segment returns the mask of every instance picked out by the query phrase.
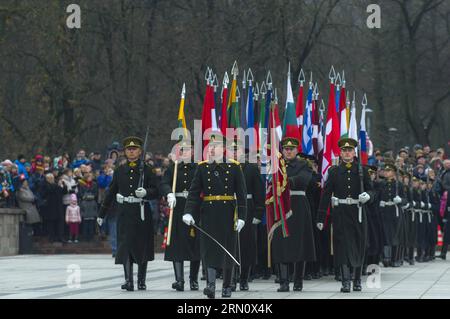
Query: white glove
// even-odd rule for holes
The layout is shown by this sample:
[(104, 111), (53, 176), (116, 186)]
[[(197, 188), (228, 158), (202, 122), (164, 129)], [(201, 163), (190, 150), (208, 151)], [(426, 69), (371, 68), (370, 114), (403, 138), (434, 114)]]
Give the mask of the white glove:
[(380, 205), (379, 206), (383, 208), (386, 206), (384, 201), (380, 201)]
[(413, 206), (416, 206), (416, 202), (414, 201), (412, 201)]
[(236, 223), (236, 231), (239, 232), (241, 231), (245, 224), (245, 221), (240, 219), (238, 219)]
[(98, 225), (101, 226), (102, 226), (103, 222), (103, 219), (99, 217), (98, 216), (97, 221)]
[(253, 218), (252, 223), (252, 224), (256, 225), (261, 223), (261, 220), (256, 218)]
[(195, 224), (195, 220), (193, 218), (191, 214), (184, 214), (182, 218), (183, 222), (189, 226)]
[(429, 202), (428, 205), (428, 209), (432, 209), (432, 206)]
[(393, 202), (396, 204), (400, 204), (402, 201), (401, 197), (397, 195), (397, 196), (394, 197)]
[(121, 204), (123, 204), (124, 196), (118, 193), (116, 195), (116, 201)]
[(406, 205), (402, 206), (403, 209), (408, 209), (410, 204), (408, 202)]
[(170, 193), (168, 194), (167, 195), (167, 201), (170, 208), (174, 208), (176, 204), (176, 198), (174, 194), (175, 193)]
[(142, 198), (145, 197), (147, 193), (145, 189), (141, 187), (139, 187), (135, 192), (135, 193), (138, 198)]
[(447, 219), (442, 219), (443, 224), (444, 223), (447, 223)]
[(323, 223), (317, 223), (316, 225), (319, 230), (322, 231), (323, 229)]
[(370, 200), (370, 195), (368, 193), (364, 192), (360, 194), (358, 200), (359, 198), (360, 203), (364, 204)]
[(420, 203), (420, 207), (423, 208), (425, 207), (425, 204), (422, 200)]

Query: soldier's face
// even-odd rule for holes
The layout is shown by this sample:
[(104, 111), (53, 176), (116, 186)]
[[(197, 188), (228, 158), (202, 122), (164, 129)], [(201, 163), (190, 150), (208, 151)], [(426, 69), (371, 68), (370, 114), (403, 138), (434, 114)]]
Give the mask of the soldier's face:
[(389, 179), (392, 179), (394, 176), (394, 171), (392, 170), (385, 170), (385, 177)]
[(137, 147), (127, 147), (125, 150), (125, 154), (128, 160), (133, 161), (137, 160), (141, 154), (141, 149)]
[(286, 147), (284, 148), (283, 149), (283, 155), (286, 160), (291, 160), (295, 158), (297, 154), (297, 148), (290, 147)]
[(217, 143), (211, 144), (211, 142), (208, 146), (209, 159), (210, 158), (214, 160), (215, 159), (221, 159), (223, 156), (223, 150), (224, 152), (223, 145), (220, 143), (215, 144)]
[(180, 151), (180, 159), (186, 161), (186, 160), (190, 160), (191, 158), (192, 153), (192, 149), (189, 147), (185, 148), (182, 148)]
[(344, 162), (352, 162), (355, 156), (355, 149), (353, 148), (346, 148), (346, 147), (341, 149), (341, 157)]

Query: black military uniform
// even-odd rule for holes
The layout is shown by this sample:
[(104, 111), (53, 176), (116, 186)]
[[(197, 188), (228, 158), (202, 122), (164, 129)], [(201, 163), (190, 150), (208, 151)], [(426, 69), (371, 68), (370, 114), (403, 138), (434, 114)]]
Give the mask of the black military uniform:
[[(280, 287), (277, 292), (285, 292), (289, 291), (289, 282), (288, 273), (290, 264), (294, 264), (295, 273), (294, 278), (294, 291), (301, 291), (303, 287), (303, 281), (306, 261), (316, 261), (316, 256), (310, 204), (308, 199), (306, 193), (317, 187), (312, 177), (312, 171), (307, 162), (296, 157), (292, 160), (286, 161), (286, 171), (290, 189), (291, 213), (288, 212), (286, 221), (290, 236), (284, 237), (282, 227), (277, 227), (273, 233), (271, 244), (272, 263), (279, 265)], [(282, 140), (282, 148), (297, 148), (299, 144), (298, 139), (287, 137)]]
[[(124, 264), (125, 279), (125, 283), (122, 288), (130, 291), (134, 291), (133, 276), (133, 263), (138, 263), (138, 290), (146, 290), (145, 279), (146, 281), (147, 262), (154, 259), (154, 238), (152, 216), (148, 200), (153, 199), (158, 197), (158, 181), (156, 176), (149, 165), (141, 165), (141, 160), (131, 162), (129, 161), (115, 169), (111, 184), (99, 211), (99, 217), (103, 219), (111, 205), (117, 200), (119, 204), (119, 210), (117, 218), (117, 251), (115, 259), (115, 264)], [(133, 147), (137, 147), (142, 148), (142, 140), (137, 137), (129, 137), (124, 140), (124, 148)], [(137, 198), (137, 191), (139, 187), (140, 173), (142, 168), (144, 177), (143, 186), (145, 190), (145, 194), (143, 198)], [(143, 202), (144, 212), (144, 220), (142, 220), (141, 213), (141, 202)]]
[[(385, 266), (399, 267), (400, 265), (399, 259), (400, 255), (400, 245), (404, 243), (402, 237), (404, 234), (403, 223), (404, 215), (401, 207), (403, 202), (396, 203), (394, 198), (398, 195), (400, 198), (404, 197), (403, 186), (400, 181), (396, 181), (395, 178), (385, 180), (381, 183), (379, 191), (379, 209), (383, 226), (384, 242), (384, 260)], [(394, 164), (388, 162), (385, 166), (385, 171), (396, 171), (397, 169)], [(406, 204), (406, 199), (404, 199), (403, 204)]]
[[(193, 227), (185, 224), (182, 219), (189, 189), (197, 167), (197, 164), (190, 162), (179, 162), (177, 165), (177, 177), (174, 195), (176, 199), (176, 203), (173, 212), (170, 245), (166, 245), (165, 255), (164, 260), (173, 262), (176, 282), (172, 284), (172, 288), (180, 292), (184, 290), (184, 261), (190, 261), (190, 290), (198, 290), (198, 275), (200, 263), (200, 246), (199, 235)], [(161, 193), (164, 197), (172, 193), (172, 187), (174, 175), (175, 165), (174, 163), (165, 172), (161, 182)], [(191, 148), (191, 144), (185, 142), (181, 142), (178, 146), (183, 149)], [(191, 213), (196, 221), (200, 215), (198, 210)]]
[(420, 180), (421, 189), (420, 194), (421, 194), (420, 201), (419, 217), (417, 237), (417, 262), (425, 262), (430, 261), (430, 248), (431, 244), (430, 235), (432, 231), (432, 227), (431, 206), (429, 202), (429, 198), (428, 191), (426, 188), (426, 177)]
[[(245, 163), (241, 163), (240, 165), (244, 175), (247, 193), (247, 217), (245, 221), (245, 225), (239, 234), (238, 242), (239, 246), (240, 260), (241, 265), (240, 270), (240, 290), (245, 291), (249, 289), (248, 284), (250, 269), (256, 265), (257, 250), (256, 241), (256, 223), (262, 220), (265, 209), (265, 188), (261, 178), (260, 171), (256, 163), (250, 163), (246, 161)], [(233, 148), (244, 147), (239, 140), (232, 143)]]
[[(334, 262), (336, 266), (340, 266), (342, 281), (341, 292), (350, 292), (350, 271), (349, 266), (353, 266), (355, 276), (353, 290), (357, 291), (361, 291), (361, 275), (366, 246), (367, 236), (367, 226), (366, 205), (361, 204), (359, 197), (362, 193), (358, 165), (355, 161), (348, 163), (343, 162), (339, 165), (330, 167), (328, 171), (328, 178), (325, 184), (319, 208), (318, 223), (323, 225), (330, 202), (332, 206), (331, 214), (333, 219), (333, 236)], [(363, 168), (363, 181), (364, 191), (373, 199), (372, 185), (367, 168)], [(340, 148), (353, 148), (357, 146), (356, 140), (349, 138), (341, 138), (338, 143)], [(367, 195), (362, 196), (367, 200)]]
[(366, 261), (364, 264), (363, 275), (366, 271), (367, 265), (374, 264), (378, 266), (383, 247), (383, 231), (381, 218), (379, 210), (379, 194), (381, 182), (376, 179), (377, 166), (369, 166), (368, 170), (372, 178), (373, 184), (373, 190), (374, 198), (367, 206), (368, 237), (368, 240), (366, 254)]
[[(243, 173), (238, 161), (225, 159), (219, 163), (215, 161), (204, 161), (199, 163), (191, 185), (185, 207), (185, 214), (192, 214), (200, 209), (200, 219), (198, 223), (203, 229), (220, 243), (236, 258), (237, 232), (235, 228), (237, 218), (245, 222), (247, 213), (247, 192)], [(233, 261), (216, 243), (202, 233), (200, 237), (200, 245), (201, 257), (207, 269), (207, 286), (204, 290), (204, 294), (211, 298), (215, 297), (216, 268), (223, 268), (223, 282), (222, 297), (231, 297), (231, 281)], [(223, 142), (211, 139), (209, 143), (210, 146)]]

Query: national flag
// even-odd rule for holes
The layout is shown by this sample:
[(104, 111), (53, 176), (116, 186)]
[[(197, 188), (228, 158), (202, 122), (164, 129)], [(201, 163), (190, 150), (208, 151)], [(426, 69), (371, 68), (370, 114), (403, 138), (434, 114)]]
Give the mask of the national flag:
[(364, 104), (361, 115), (360, 130), (359, 138), (360, 136), (359, 143), (360, 150), (361, 156), (361, 162), (363, 165), (367, 165), (368, 160), (367, 147), (367, 143), (366, 136), (367, 138), (366, 129), (365, 118), (366, 108)]
[[(249, 131), (249, 148), (253, 150), (256, 148), (256, 135), (254, 130), (255, 129), (254, 114), (254, 100), (252, 82), (250, 79), (248, 87), (248, 93), (246, 107), (246, 129), (253, 129)], [(251, 72), (250, 70), (249, 73)]]
[(346, 104), (347, 100), (346, 95), (345, 80), (343, 80), (343, 82), (340, 94), (339, 105), (339, 111), (338, 115), (340, 120), (340, 136), (343, 137), (347, 137), (348, 135), (347, 119), (346, 108)]
[(309, 155), (313, 155), (314, 151), (312, 141), (313, 134), (312, 117), (312, 106), (313, 96), (312, 98), (313, 90), (312, 84), (310, 81), (305, 110), (303, 116), (303, 125), (302, 142), (301, 140), (302, 146), (302, 153)]
[[(213, 131), (217, 130), (217, 126), (215, 110), (214, 103), (214, 89), (212, 83), (211, 77), (209, 77), (207, 81), (207, 85), (204, 100), (202, 114), (202, 135), (209, 129), (213, 130)], [(209, 142), (207, 138), (203, 142), (203, 147), (205, 148)]]
[(238, 96), (237, 89), (238, 91), (237, 84), (237, 78), (238, 72), (237, 63), (235, 62), (232, 69), (233, 78), (231, 87), (230, 92), (227, 108), (228, 127), (237, 128), (239, 127), (239, 119), (240, 115), (239, 110)]
[(323, 158), (322, 167), (321, 169), (322, 173), (322, 185), (323, 187), (328, 177), (328, 170), (339, 157), (340, 150), (338, 146), (338, 142), (340, 135), (338, 123), (338, 119), (336, 110), (335, 93), (335, 88), (334, 83), (335, 82), (331, 81), (330, 86), (330, 91), (328, 103), (327, 116), (327, 120), (325, 130), (325, 138)]
[(349, 134), (348, 132), (349, 137), (353, 139), (358, 140), (357, 126), (356, 115), (356, 111), (355, 100), (352, 101), (351, 112), (349, 128)]
[(185, 99), (185, 83), (183, 83), (181, 98), (179, 106), (178, 119), (178, 128), (183, 128), (183, 136), (181, 136), (179, 137), (186, 138), (187, 136), (187, 129), (185, 115), (184, 111)]
[(228, 83), (229, 81), (227, 72), (226, 71), (223, 79), (222, 96), (221, 103), (222, 101), (221, 114), (220, 121), (221, 131), (224, 136), (226, 135), (226, 129), (228, 126), (227, 107), (228, 87), (227, 89)]
[(300, 133), (298, 127), (296, 115), (296, 110), (294, 104), (293, 94), (291, 85), (290, 74), (290, 63), (289, 66), (287, 76), (287, 81), (286, 100), (284, 116), (283, 125), (283, 129), (282, 131), (283, 137), (291, 137), (296, 138), (300, 143)]
[(316, 158), (318, 158), (319, 153), (318, 146), (319, 124), (319, 115), (318, 104), (317, 97), (318, 99), (317, 86), (317, 82), (316, 84), (313, 91), (312, 110), (312, 122), (313, 132), (312, 139), (313, 153)]
[[(300, 136), (299, 142), (303, 141), (302, 140), (303, 126), (303, 120), (304, 104), (303, 106), (304, 92), (303, 81), (304, 80), (300, 79), (298, 94), (296, 102), (296, 112), (297, 124)], [(301, 143), (299, 143), (299, 152), (302, 152), (301, 145)], [(302, 70), (300, 76), (304, 73), (303, 72)]]

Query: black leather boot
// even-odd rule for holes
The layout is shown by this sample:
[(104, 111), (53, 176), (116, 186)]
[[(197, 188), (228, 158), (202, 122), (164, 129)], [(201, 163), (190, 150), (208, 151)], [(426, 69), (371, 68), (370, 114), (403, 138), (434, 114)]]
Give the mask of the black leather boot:
[(190, 290), (194, 291), (199, 290), (198, 280), (198, 276), (200, 264), (200, 261), (191, 261), (190, 264)]
[(414, 247), (410, 247), (408, 253), (409, 263), (410, 265), (414, 265), (415, 264), (414, 251)]
[(361, 279), (362, 269), (361, 267), (356, 267), (354, 270), (354, 276), (353, 287), (353, 291), (362, 291)]
[(383, 263), (384, 267), (388, 267), (391, 266), (392, 248), (391, 246), (384, 246), (383, 251)]
[(341, 290), (340, 291), (344, 293), (350, 293), (351, 288), (351, 284), (350, 269), (348, 265), (342, 265), (340, 268), (341, 272), (342, 284)]
[(302, 291), (303, 287), (303, 282), (305, 271), (306, 266), (306, 262), (302, 261), (300, 262), (295, 263), (295, 271), (294, 284), (293, 291)]
[(422, 248), (417, 248), (417, 252), (416, 261), (420, 263), (424, 262), (424, 253)]
[(222, 293), (222, 297), (228, 298), (231, 297), (232, 293), (232, 287), (231, 285), (232, 277), (234, 277), (234, 273), (233, 269), (236, 271), (235, 267), (230, 267), (232, 268), (224, 268), (223, 271), (223, 278)]
[(446, 260), (446, 256), (448, 248), (448, 245), (446, 244), (444, 245), (442, 245), (441, 250), (441, 254), (440, 252), (439, 258), (443, 259), (441, 260)]
[(289, 292), (290, 289), (289, 284), (289, 265), (286, 263), (280, 263), (279, 266), (279, 272), (280, 288), (276, 291), (279, 292)]
[(393, 246), (392, 249), (392, 253), (391, 266), (394, 267), (400, 267), (399, 258), (399, 247), (397, 246)]
[(247, 291), (249, 290), (248, 281), (249, 281), (250, 267), (248, 266), (241, 266), (240, 283), (240, 290), (243, 291)]
[(147, 266), (147, 262), (142, 263), (144, 264), (139, 264), (138, 267), (138, 290), (146, 290), (146, 282)]
[[(234, 266), (232, 268), (232, 274), (230, 283), (231, 291), (234, 292), (235, 292), (237, 287), (237, 283), (239, 279), (240, 274), (239, 273), (239, 268)], [(224, 276), (223, 278), (225, 278)]]
[(206, 276), (207, 284), (206, 288), (204, 288), (203, 292), (208, 298), (213, 299), (215, 298), (216, 280), (216, 278), (217, 272), (215, 268), (208, 267), (206, 270)]
[(183, 261), (182, 261), (173, 262), (173, 263), (176, 281), (172, 284), (172, 288), (178, 291), (184, 291), (184, 266)]
[(134, 291), (133, 274), (133, 264), (130, 257), (128, 257), (126, 261), (123, 266), (124, 266), (125, 283), (120, 288), (128, 291)]

